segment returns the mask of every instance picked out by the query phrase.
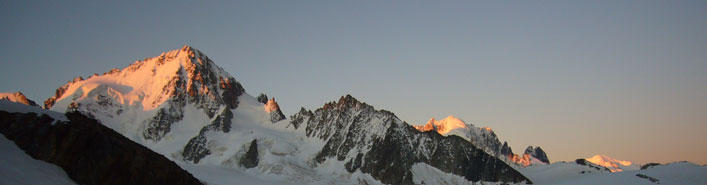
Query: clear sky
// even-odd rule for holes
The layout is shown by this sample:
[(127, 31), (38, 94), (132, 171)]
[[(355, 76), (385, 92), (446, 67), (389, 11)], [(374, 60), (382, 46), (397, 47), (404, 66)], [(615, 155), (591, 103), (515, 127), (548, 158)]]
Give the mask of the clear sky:
[(517, 154), (529, 145), (542, 146), (552, 161), (582, 158), (600, 154), (641, 163), (689, 160), (701, 164), (707, 163), (707, 22), (707, 1), (496, 1), (488, 2), (466, 1), (167, 1), (160, 2), (134, 1), (21, 1), (1, 0), (0, 8), (0, 91), (21, 91), (36, 101), (42, 102), (53, 94), (55, 89), (74, 77), (106, 72), (112, 68), (123, 68), (136, 61), (187, 45), (198, 48), (240, 81), (252, 96), (263, 92), (276, 99), (288, 116), (302, 108), (315, 109), (348, 93), (380, 109), (390, 110), (408, 123), (423, 124), (431, 117), (441, 119), (451, 114), (477, 126), (490, 126), (502, 140), (507, 140)]

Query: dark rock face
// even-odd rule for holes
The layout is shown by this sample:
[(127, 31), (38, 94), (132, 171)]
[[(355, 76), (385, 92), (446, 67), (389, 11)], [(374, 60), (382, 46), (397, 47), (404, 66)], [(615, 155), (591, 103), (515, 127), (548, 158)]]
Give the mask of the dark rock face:
[(205, 131), (203, 128), (200, 132), (200, 134), (193, 138), (189, 140), (189, 142), (185, 146), (182, 152), (182, 156), (183, 156), (185, 161), (191, 161), (195, 163), (197, 163), (204, 157), (210, 154), (212, 154), (211, 153), (207, 146), (207, 139), (205, 135)]
[(514, 155), (513, 154), (513, 152), (510, 146), (508, 146), (507, 142), (504, 141), (504, 142), (499, 153), (504, 156)]
[(580, 165), (587, 165), (587, 163), (585, 159), (576, 159), (575, 162)]
[(64, 169), (70, 178), (80, 184), (202, 184), (200, 181), (174, 163), (163, 156), (141, 145), (131, 141), (118, 133), (104, 126), (97, 121), (75, 112), (65, 114), (71, 120), (67, 123), (57, 123), (52, 126), (53, 119), (47, 115), (38, 116), (34, 113), (11, 113), (0, 111), (0, 132), (15, 143), (28, 154), (36, 159), (52, 163)]
[(301, 124), (304, 123), (308, 122), (308, 119), (314, 116), (312, 112), (302, 107), (298, 113), (290, 117), (291, 122), (290, 123), (287, 127), (292, 126), (295, 128), (293, 129), (298, 129)]
[(211, 124), (206, 126), (201, 129), (198, 135), (188, 141), (183, 150), (182, 155), (185, 161), (192, 161), (193, 163), (197, 163), (204, 157), (212, 153), (208, 148), (206, 134), (209, 132), (215, 132), (220, 131), (226, 133), (230, 132), (231, 125), (231, 121), (233, 117), (232, 111), (226, 108), (222, 113), (217, 116)]
[(611, 170), (605, 167), (593, 164), (593, 163), (586, 161), (586, 159), (576, 159), (575, 161), (577, 164), (586, 166), (591, 167), (597, 170), (601, 171), (605, 171), (610, 172)]
[[(241, 95), (244, 91), (240, 83), (231, 77), (227, 79), (217, 75), (214, 69), (218, 68), (209, 57), (199, 51), (188, 46), (184, 46), (180, 51), (189, 53), (191, 62), (186, 63), (183, 68), (186, 73), (186, 89), (185, 89), (190, 103), (195, 103), (196, 107), (204, 110), (209, 117), (213, 117), (214, 113), (217, 112), (221, 105), (225, 104), (230, 109), (234, 109), (238, 106), (238, 101), (237, 97)], [(224, 91), (221, 95), (217, 94), (217, 89), (220, 89)]]
[(267, 103), (268, 99), (267, 95), (266, 95), (262, 93), (257, 97), (258, 102), (265, 104)]
[(176, 122), (183, 118), (183, 112), (182, 108), (185, 105), (183, 101), (170, 101), (168, 108), (162, 108), (158, 110), (155, 116), (150, 119), (145, 120), (146, 128), (143, 132), (143, 137), (149, 140), (158, 141), (164, 137), (171, 129), (171, 125)]
[(531, 183), (528, 179), (502, 161), (488, 154), (471, 143), (457, 136), (445, 137), (434, 131), (420, 132), (413, 127), (397, 118), (393, 113), (383, 110), (378, 111), (371, 106), (360, 102), (348, 95), (343, 97), (337, 102), (328, 103), (314, 112), (302, 110), (292, 117), (292, 125), (306, 126), (305, 132), (308, 137), (315, 137), (325, 140), (326, 144), (315, 158), (315, 161), (320, 162), (330, 158), (345, 162), (345, 167), (348, 171), (353, 172), (360, 169), (362, 173), (367, 173), (376, 179), (387, 184), (412, 184), (411, 166), (417, 163), (425, 163), (446, 172), (462, 176), (471, 181), (511, 182), (516, 183), (524, 182)]
[(236, 81), (233, 77), (229, 77), (229, 78), (225, 80), (221, 78), (220, 79), (220, 86), (223, 91), (221, 95), (222, 99), (229, 109), (233, 109), (237, 108), (239, 102), (238, 101), (238, 97), (242, 95), (245, 91), (241, 84)]
[(549, 164), (550, 163), (546, 153), (539, 147), (536, 147), (530, 146), (525, 150), (524, 154), (528, 154), (533, 157), (541, 161), (542, 162)]
[(270, 119), (271, 123), (273, 123), (286, 119), (286, 117), (279, 108), (277, 110), (270, 112)]
[(655, 183), (660, 184), (659, 181), (660, 180), (655, 178), (642, 174), (636, 174), (637, 177), (646, 179), (650, 181), (651, 182)]
[(249, 149), (243, 157), (240, 162), (240, 165), (246, 168), (252, 168), (257, 166), (259, 162), (257, 140), (254, 139), (251, 143), (249, 147)]
[(662, 164), (658, 163), (649, 163), (647, 164), (646, 164), (642, 166), (641, 166), (640, 170), (644, 170), (650, 168), (654, 166), (658, 166)]

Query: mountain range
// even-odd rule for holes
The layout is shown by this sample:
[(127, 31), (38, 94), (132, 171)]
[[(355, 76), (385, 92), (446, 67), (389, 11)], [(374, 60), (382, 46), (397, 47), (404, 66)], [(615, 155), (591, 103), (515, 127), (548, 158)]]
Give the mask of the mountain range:
[(504, 141), (502, 145), (501, 143), (492, 129), (488, 127), (477, 127), (471, 124), (468, 124), (456, 117), (451, 115), (441, 120), (436, 120), (432, 118), (424, 125), (417, 125), (413, 127), (420, 131), (435, 131), (442, 135), (446, 136), (453, 135), (458, 136), (472, 143), (486, 152), (510, 164), (524, 167), (533, 164), (549, 164), (550, 162), (545, 152), (539, 147), (528, 146), (523, 154), (514, 154), (511, 147)]
[[(0, 93), (0, 99), (9, 100), (0, 104), (0, 132), (32, 158), (60, 167), (75, 184), (149, 184), (169, 182), (173, 184), (434, 184), (530, 184), (538, 179), (544, 183), (556, 175), (571, 176), (639, 170), (640, 166), (602, 156), (574, 162), (550, 163), (548, 156), (540, 147), (528, 146), (523, 154), (514, 154), (507, 142), (501, 143), (491, 128), (472, 125), (452, 116), (439, 120), (432, 119), (423, 125), (410, 124), (400, 119), (392, 112), (378, 109), (350, 95), (345, 95), (314, 110), (302, 109), (287, 118), (275, 100), (264, 94), (252, 97), (239, 82), (202, 52), (189, 46), (163, 53), (159, 56), (138, 61), (122, 69), (115, 69), (85, 78), (79, 76), (56, 89), (54, 95), (46, 100), (42, 108), (19, 93)], [(554, 173), (552, 167), (572, 169)], [(663, 177), (663, 182), (670, 182), (671, 177)], [(697, 167), (697, 175), (706, 171)], [(23, 181), (4, 181), (8, 183)]]

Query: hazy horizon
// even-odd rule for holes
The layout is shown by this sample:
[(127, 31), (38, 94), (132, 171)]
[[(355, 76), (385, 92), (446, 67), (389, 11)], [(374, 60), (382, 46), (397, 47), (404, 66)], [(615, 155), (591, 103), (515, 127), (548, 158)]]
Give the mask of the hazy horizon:
[(221, 2), (177, 1), (164, 4), (155, 2), (40, 2), (0, 1), (1, 62), (0, 92), (20, 91), (39, 104), (52, 95), (57, 88), (75, 77), (107, 72), (112, 68), (123, 68), (138, 60), (189, 45), (202, 51), (239, 81), (250, 95), (256, 96), (261, 92), (275, 98), (288, 118), (302, 107), (313, 110), (348, 93), (378, 109), (389, 110), (408, 123), (416, 125), (424, 124), (432, 117), (439, 119), (453, 115), (473, 125), (491, 127), (502, 142), (507, 140), (515, 153), (521, 153), (529, 145), (543, 147), (551, 161), (568, 161), (600, 154), (637, 163), (687, 161), (707, 165), (707, 133), (707, 17), (707, 1), (564, 1), (470, 2), (463, 1), (394, 3), (390, 2)]

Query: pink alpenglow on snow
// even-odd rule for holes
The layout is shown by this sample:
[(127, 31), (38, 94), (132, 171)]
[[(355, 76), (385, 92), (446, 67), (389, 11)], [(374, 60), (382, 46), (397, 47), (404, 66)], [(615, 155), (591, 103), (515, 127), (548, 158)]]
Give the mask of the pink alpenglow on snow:
[(640, 165), (633, 163), (630, 161), (619, 160), (603, 155), (596, 155), (590, 158), (586, 158), (586, 160), (592, 163), (608, 168), (612, 172), (620, 172), (625, 171), (636, 170), (640, 169)]

